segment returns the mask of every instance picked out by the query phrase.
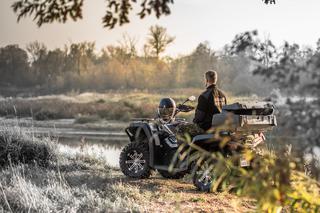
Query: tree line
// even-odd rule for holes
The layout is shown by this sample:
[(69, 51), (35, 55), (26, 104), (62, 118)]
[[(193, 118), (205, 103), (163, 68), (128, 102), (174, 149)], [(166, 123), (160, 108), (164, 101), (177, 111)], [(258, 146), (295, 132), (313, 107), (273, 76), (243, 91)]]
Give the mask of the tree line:
[(94, 42), (83, 42), (66, 45), (62, 48), (50, 50), (42, 43), (36, 41), (28, 44), (25, 49), (15, 45), (9, 45), (0, 48), (0, 87), (4, 90), (10, 88), (23, 89), (28, 92), (28, 88), (45, 93), (67, 92), (72, 90), (87, 91), (103, 91), (109, 89), (152, 89), (196, 87), (203, 88), (203, 73), (211, 68), (218, 71), (220, 75), (219, 83), (222, 88), (234, 94), (264, 93), (266, 87), (261, 85), (262, 80), (252, 75), (250, 71), (250, 62), (246, 57), (230, 55), (227, 50), (218, 53), (211, 48), (208, 42), (202, 42), (189, 54), (174, 58), (163, 55), (166, 49), (175, 39), (167, 33), (165, 28), (158, 26), (151, 26), (142, 53), (138, 53), (136, 39), (126, 35), (116, 44), (107, 46), (100, 51), (96, 50)]

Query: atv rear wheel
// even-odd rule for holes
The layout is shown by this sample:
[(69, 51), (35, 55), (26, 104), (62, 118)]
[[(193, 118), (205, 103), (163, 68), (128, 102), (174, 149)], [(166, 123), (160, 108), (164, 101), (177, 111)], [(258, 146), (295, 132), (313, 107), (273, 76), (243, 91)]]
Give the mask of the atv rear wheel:
[(213, 164), (209, 165), (208, 162), (203, 162), (200, 166), (196, 165), (194, 169), (193, 182), (197, 189), (201, 191), (210, 192), (212, 185), (215, 179), (214, 175), (212, 173), (212, 168)]
[(151, 173), (151, 169), (149, 166), (149, 153), (148, 146), (146, 143), (140, 142), (132, 142), (125, 146), (120, 155), (120, 168), (121, 170), (126, 176), (134, 178), (146, 178), (150, 177)]
[(158, 171), (162, 177), (170, 179), (180, 179), (184, 177), (186, 173), (187, 172), (183, 172), (171, 173), (167, 171), (163, 170), (158, 170)]

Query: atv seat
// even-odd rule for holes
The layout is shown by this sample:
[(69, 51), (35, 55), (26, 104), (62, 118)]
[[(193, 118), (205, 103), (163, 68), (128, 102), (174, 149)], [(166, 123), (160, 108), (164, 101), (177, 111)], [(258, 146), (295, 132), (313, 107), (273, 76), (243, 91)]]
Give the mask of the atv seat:
[(221, 141), (219, 139), (215, 138), (214, 134), (201, 134), (203, 135), (198, 135), (193, 138), (192, 143), (206, 150), (217, 150), (219, 149), (219, 145)]

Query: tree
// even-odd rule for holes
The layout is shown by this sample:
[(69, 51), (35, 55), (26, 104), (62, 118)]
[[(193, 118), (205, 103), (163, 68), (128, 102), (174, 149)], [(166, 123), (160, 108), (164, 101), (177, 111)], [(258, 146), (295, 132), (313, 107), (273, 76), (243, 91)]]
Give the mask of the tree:
[(40, 85), (44, 83), (48, 87), (50, 83), (56, 79), (58, 75), (60, 75), (64, 72), (66, 55), (63, 51), (59, 49), (54, 49), (56, 50), (50, 50), (47, 55), (39, 60), (38, 61), (37, 65), (39, 66), (38, 70), (40, 71), (39, 75)]
[(119, 41), (119, 45), (117, 46), (109, 45), (107, 48), (107, 52), (110, 57), (111, 61), (113, 61), (112, 65), (116, 65), (116, 66), (121, 72), (119, 71), (123, 76), (125, 83), (126, 88), (128, 88), (130, 83), (129, 82), (130, 77), (129, 76), (130, 69), (127, 68), (131, 61), (133, 61), (136, 56), (137, 56), (136, 45), (136, 40), (128, 35), (124, 34), (123, 37), (122, 41)]
[(211, 49), (208, 42), (204, 42), (199, 44), (191, 55), (187, 57), (186, 76), (185, 78), (186, 82), (186, 86), (189, 87), (198, 87), (203, 85), (203, 80), (201, 76), (208, 70), (213, 69), (216, 62), (216, 59), (215, 52), (211, 50)]
[(0, 83), (8, 85), (13, 84), (16, 86), (26, 86), (26, 84), (31, 83), (27, 80), (29, 80), (29, 69), (28, 56), (25, 50), (21, 49), (18, 45), (8, 45), (8, 46), (1, 48), (0, 49), (0, 74), (1, 76)]
[(47, 48), (44, 44), (37, 41), (35, 41), (26, 45), (26, 49), (29, 54), (31, 58), (31, 61), (32, 63), (36, 61), (42, 56), (47, 54)]
[(132, 37), (126, 33), (122, 35), (122, 39), (123, 40), (119, 41), (120, 48), (124, 54), (125, 54), (127, 59), (131, 59), (137, 56), (137, 42), (138, 42), (136, 38)]
[(167, 32), (166, 28), (156, 25), (155, 26), (151, 26), (149, 30), (149, 37), (148, 37), (146, 46), (149, 46), (151, 50), (151, 53), (158, 58), (159, 58), (160, 54), (164, 52), (168, 45), (173, 42), (175, 38), (171, 36), (168, 35)]
[(94, 55), (95, 43), (93, 42), (84, 42), (76, 44), (71, 44), (71, 45), (67, 51), (68, 52), (67, 59), (67, 63), (66, 61), (68, 71), (75, 72), (79, 74), (80, 75), (88, 71), (89, 68), (92, 64), (94, 62), (97, 60), (95, 54)]

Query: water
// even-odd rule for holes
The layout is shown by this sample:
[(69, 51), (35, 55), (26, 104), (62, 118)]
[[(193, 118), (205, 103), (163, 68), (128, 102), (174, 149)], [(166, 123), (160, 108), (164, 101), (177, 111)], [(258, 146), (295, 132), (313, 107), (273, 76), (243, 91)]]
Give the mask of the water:
[(81, 145), (72, 146), (61, 144), (57, 147), (59, 148), (59, 152), (62, 153), (67, 156), (83, 155), (91, 157), (95, 159), (100, 159), (98, 160), (103, 161), (108, 165), (114, 167), (119, 168), (119, 160), (121, 149), (121, 147), (117, 147), (105, 145), (92, 144), (88, 145), (80, 146)]
[(115, 167), (119, 167), (119, 158), (122, 147), (126, 145), (129, 141), (123, 129), (118, 128), (118, 123), (112, 122), (107, 122), (108, 126), (104, 127), (103, 125), (98, 128), (92, 128), (92, 126), (84, 125), (75, 125), (73, 119), (67, 119), (43, 121), (35, 121), (29, 118), (12, 119), (0, 118), (1, 126), (8, 128), (18, 126), (22, 131), (29, 132), (34, 135), (40, 137), (47, 136), (56, 138), (60, 145), (59, 148), (62, 153), (69, 154), (81, 154), (91, 155), (105, 161), (109, 165)]
[(107, 164), (113, 167), (119, 167), (119, 161), (120, 153), (123, 147), (128, 143), (128, 139), (117, 138), (107, 137), (102, 139), (88, 138), (90, 139), (85, 138), (69, 137), (59, 137), (58, 140), (59, 144), (64, 145), (61, 147), (68, 147), (69, 152), (79, 152), (79, 154), (81, 149), (86, 155), (94, 155), (94, 157), (98, 157), (99, 159), (103, 159)]

